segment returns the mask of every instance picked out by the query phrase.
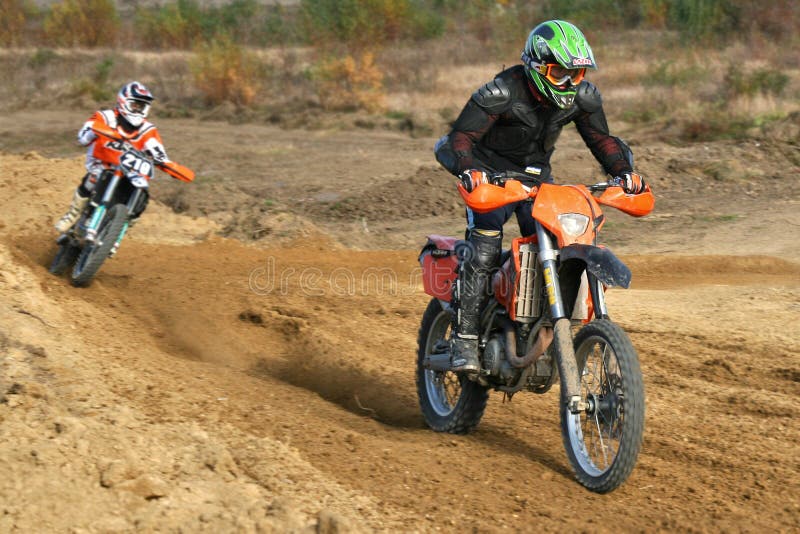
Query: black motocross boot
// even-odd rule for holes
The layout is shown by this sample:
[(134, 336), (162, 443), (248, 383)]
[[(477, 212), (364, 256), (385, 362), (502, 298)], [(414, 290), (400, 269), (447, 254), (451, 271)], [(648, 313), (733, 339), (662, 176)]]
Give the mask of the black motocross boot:
[(459, 292), (457, 324), (457, 331), (452, 341), (451, 350), (451, 362), (452, 370), (477, 374), (480, 370), (479, 350), (478, 346), (480, 323), (480, 315), (490, 293), (490, 275), (497, 266), (500, 257), (502, 240), (502, 235), (486, 235), (487, 231), (472, 230), (469, 240), (470, 244), (462, 260), (459, 278), (460, 285)]

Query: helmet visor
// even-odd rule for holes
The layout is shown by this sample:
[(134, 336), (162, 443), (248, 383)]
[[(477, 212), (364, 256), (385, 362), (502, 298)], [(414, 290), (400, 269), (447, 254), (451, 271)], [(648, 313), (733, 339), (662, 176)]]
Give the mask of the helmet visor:
[(548, 82), (556, 86), (561, 86), (566, 85), (568, 81), (573, 85), (578, 85), (585, 77), (586, 68), (566, 68), (559, 64), (544, 64), (535, 69), (546, 78)]

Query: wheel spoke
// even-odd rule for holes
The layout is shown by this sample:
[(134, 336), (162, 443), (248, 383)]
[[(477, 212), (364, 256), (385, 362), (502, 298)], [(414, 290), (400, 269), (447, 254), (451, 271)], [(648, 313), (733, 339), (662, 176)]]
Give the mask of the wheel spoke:
[(618, 366), (614, 349), (603, 339), (593, 339), (585, 355), (583, 371), (581, 375), (582, 390), (587, 399), (593, 397), (595, 410), (592, 415), (579, 417), (576, 423), (576, 438), (583, 442), (582, 448), (589, 463), (602, 472), (611, 467), (619, 450), (619, 441), (621, 437), (621, 416)]

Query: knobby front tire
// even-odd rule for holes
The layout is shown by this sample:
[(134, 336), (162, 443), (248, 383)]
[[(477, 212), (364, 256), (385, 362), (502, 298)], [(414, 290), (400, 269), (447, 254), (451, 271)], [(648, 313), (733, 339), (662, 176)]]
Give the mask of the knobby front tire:
[(68, 239), (60, 245), (52, 262), (49, 268), (49, 272), (55, 275), (61, 275), (67, 271), (74, 263), (80, 252), (80, 248), (72, 244), (72, 239)]
[(72, 272), (72, 284), (77, 287), (83, 287), (89, 284), (106, 259), (123, 229), (128, 217), (126, 205), (116, 204), (109, 209), (100, 225), (95, 243), (86, 245), (79, 255)]
[(620, 327), (608, 320), (596, 320), (583, 327), (574, 338), (575, 354), (581, 378), (581, 398), (588, 406), (587, 411), (573, 415), (566, 406), (561, 407), (562, 438), (571, 465), (579, 482), (590, 490), (600, 493), (612, 492), (625, 481), (633, 470), (641, 447), (644, 428), (645, 398), (642, 375), (637, 354), (627, 335)]

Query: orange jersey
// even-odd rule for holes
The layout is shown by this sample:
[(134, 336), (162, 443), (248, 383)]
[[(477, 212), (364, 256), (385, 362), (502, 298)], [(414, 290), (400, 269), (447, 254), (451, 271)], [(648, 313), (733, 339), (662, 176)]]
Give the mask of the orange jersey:
[(78, 141), (83, 145), (88, 147), (86, 159), (87, 170), (91, 173), (100, 166), (105, 167), (118, 164), (120, 156), (124, 151), (120, 143), (112, 140), (98, 137), (92, 129), (95, 124), (108, 126), (124, 136), (133, 147), (147, 153), (158, 163), (169, 161), (157, 129), (152, 123), (145, 121), (132, 135), (119, 128), (116, 113), (112, 110), (101, 110), (94, 113), (81, 129), (78, 134)]

